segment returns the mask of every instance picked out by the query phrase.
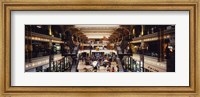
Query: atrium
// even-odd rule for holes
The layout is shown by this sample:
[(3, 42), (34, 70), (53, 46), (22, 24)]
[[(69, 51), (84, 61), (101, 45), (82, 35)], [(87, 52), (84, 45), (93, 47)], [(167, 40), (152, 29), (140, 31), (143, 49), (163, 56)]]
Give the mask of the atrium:
[(175, 25), (112, 25), (108, 24), (102, 25), (96, 25), (90, 24), (92, 25), (25, 25), (25, 65), (25, 72), (175, 72)]

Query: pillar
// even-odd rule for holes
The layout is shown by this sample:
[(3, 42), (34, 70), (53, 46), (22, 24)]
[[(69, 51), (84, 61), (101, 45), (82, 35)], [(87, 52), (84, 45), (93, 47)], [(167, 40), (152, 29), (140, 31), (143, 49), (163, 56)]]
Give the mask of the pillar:
[[(142, 67), (143, 65), (142, 69), (143, 68), (142, 72), (143, 71), (144, 73), (144, 49), (145, 49), (144, 46), (144, 40), (142, 40), (141, 43), (141, 50), (142, 50), (140, 54), (140, 62), (141, 60), (140, 65), (139, 63), (140, 67), (140, 71), (141, 69), (141, 62), (143, 63)], [(144, 25), (142, 25), (141, 36), (143, 36), (144, 32)]]
[(28, 62), (32, 62), (32, 49), (33, 51), (32, 44), (32, 30), (31, 32), (32, 28), (30, 25), (30, 29), (28, 31), (28, 37), (27, 41), (28, 45), (27, 44), (28, 50)]
[(159, 28), (158, 33), (158, 49), (159, 47), (158, 54), (158, 62), (160, 62), (164, 61), (164, 33), (162, 28)]
[[(53, 52), (54, 54), (53, 49), (52, 39), (50, 39), (49, 44), (49, 72), (53, 71), (51, 70), (52, 64), (50, 63), (52, 63), (54, 59)], [(51, 25), (48, 26), (49, 30), (49, 35), (52, 36)]]

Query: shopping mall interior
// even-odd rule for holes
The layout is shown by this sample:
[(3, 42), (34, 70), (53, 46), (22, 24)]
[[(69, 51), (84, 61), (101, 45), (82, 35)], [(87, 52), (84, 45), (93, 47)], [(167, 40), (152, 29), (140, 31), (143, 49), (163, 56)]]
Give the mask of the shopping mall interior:
[(102, 25), (86, 25), (25, 25), (25, 72), (175, 72), (175, 25), (106, 25), (108, 24)]

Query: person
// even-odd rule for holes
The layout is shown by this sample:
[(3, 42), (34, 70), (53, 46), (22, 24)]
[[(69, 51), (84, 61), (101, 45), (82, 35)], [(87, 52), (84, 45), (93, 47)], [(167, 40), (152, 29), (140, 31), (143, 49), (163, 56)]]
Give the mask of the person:
[(119, 72), (119, 66), (117, 64), (116, 68), (117, 70), (115, 71)]
[(113, 66), (112, 68), (112, 72), (115, 72), (115, 70)]
[(126, 64), (122, 67), (124, 67), (124, 72), (128, 72), (128, 69)]
[(102, 59), (99, 59), (99, 63), (98, 61), (99, 65), (99, 66), (103, 65)]
[(90, 63), (88, 59), (86, 59), (85, 62), (86, 65), (90, 65)]
[(106, 61), (105, 63), (104, 61), (103, 66), (106, 67), (107, 65)]
[(169, 50), (168, 45), (167, 43), (166, 50), (166, 59), (169, 59), (170, 57), (170, 48)]
[(106, 70), (107, 68), (107, 72), (110, 72), (110, 65), (107, 65), (107, 66)]
[(94, 66), (94, 70), (97, 70), (98, 67), (96, 66), (98, 65)]

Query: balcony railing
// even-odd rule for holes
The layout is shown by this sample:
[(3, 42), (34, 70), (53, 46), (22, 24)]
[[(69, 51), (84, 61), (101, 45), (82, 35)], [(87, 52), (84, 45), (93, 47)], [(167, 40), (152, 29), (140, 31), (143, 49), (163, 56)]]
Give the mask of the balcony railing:
[(30, 39), (38, 41), (49, 42), (50, 42), (51, 39), (53, 41), (51, 42), (58, 43), (63, 43), (65, 42), (61, 41), (61, 39), (56, 37), (52, 37), (48, 35), (41, 34), (33, 32), (31, 34), (33, 35), (31, 37), (27, 36), (25, 36), (26, 39)]
[[(166, 65), (167, 65), (166, 61), (158, 62), (157, 58), (155, 57), (148, 56), (144, 55), (144, 68), (149, 69), (152, 71), (153, 71), (165, 72), (166, 70)], [(133, 54), (132, 57), (135, 61), (136, 60), (140, 61), (140, 55), (138, 54)]]

